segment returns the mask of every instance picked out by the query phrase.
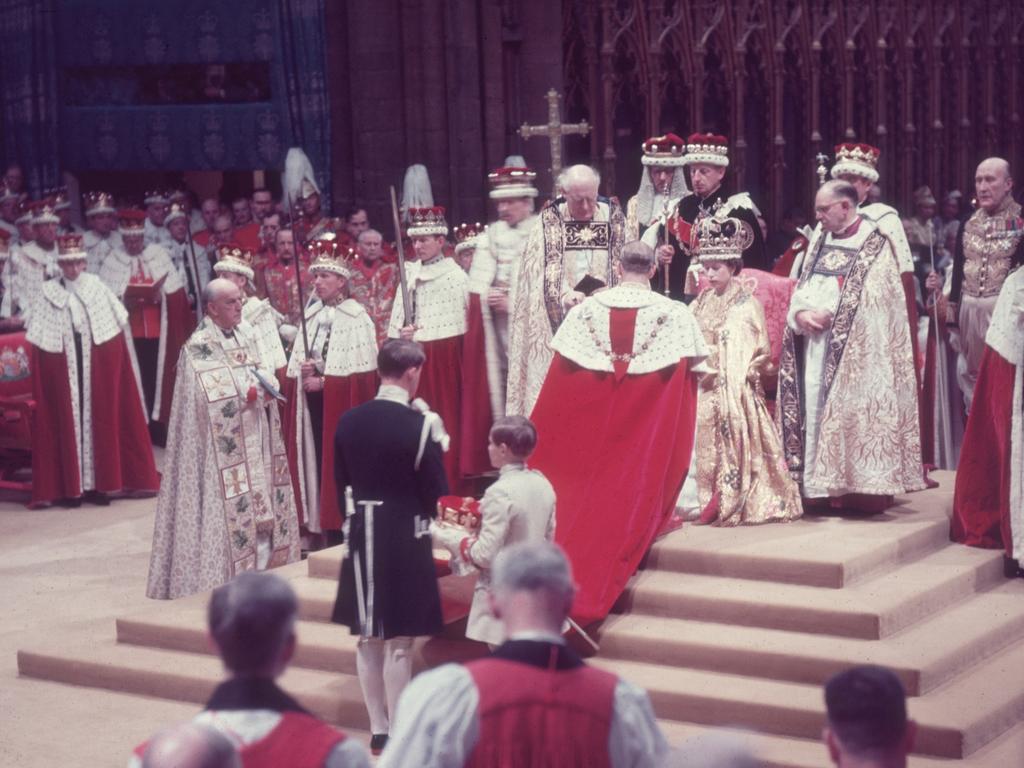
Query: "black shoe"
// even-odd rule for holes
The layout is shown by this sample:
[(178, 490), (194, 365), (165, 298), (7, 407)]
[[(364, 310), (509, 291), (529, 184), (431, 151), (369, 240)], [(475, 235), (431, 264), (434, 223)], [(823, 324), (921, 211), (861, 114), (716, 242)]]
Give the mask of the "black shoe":
[(1019, 561), (1013, 558), (1004, 555), (1004, 576), (1007, 578), (1024, 578), (1024, 568), (1021, 567)]
[(107, 494), (94, 490), (85, 492), (82, 498), (85, 502), (99, 506), (110, 506), (110, 498)]
[(79, 497), (74, 498), (65, 498), (57, 500), (57, 504), (62, 507), (71, 509), (74, 508), (80, 508), (83, 500)]
[(387, 745), (388, 738), (388, 734), (373, 734), (371, 738), (370, 747), (371, 754), (375, 756), (379, 756)]

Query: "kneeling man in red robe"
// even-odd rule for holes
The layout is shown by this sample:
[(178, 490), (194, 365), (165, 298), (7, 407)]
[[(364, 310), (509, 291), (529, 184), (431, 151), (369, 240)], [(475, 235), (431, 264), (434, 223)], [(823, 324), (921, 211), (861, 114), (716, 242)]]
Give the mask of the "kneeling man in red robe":
[(463, 664), (446, 664), (416, 677), (399, 698), (395, 728), (377, 768), (416, 765), (443, 766), (632, 766), (638, 768), (661, 765), (668, 749), (645, 691), (609, 672), (586, 665), (565, 643), (560, 631), (573, 600), (573, 575), (563, 551), (549, 542), (523, 542), (503, 549), (494, 560), (490, 601), (495, 615), (501, 619), (508, 639), (488, 657)]
[(28, 320), (26, 338), (32, 345), (33, 392), (37, 407), (33, 431), (50, 439), (37, 441), (33, 448), (32, 505), (58, 501), (66, 506), (79, 506), (82, 500), (107, 505), (109, 494), (124, 492), (155, 494), (159, 488), (137, 369), (125, 338), (129, 315), (116, 296), (97, 276), (85, 273), (87, 255), (82, 246), (82, 235), (72, 234), (58, 239), (58, 264), (63, 275), (42, 283)]
[(972, 546), (1005, 549), (1005, 573), (1007, 577), (1024, 577), (1021, 564), (1024, 559), (1024, 405), (1021, 400), (1024, 389), (1024, 268), (1019, 268), (1007, 277), (1000, 291), (986, 335), (984, 350), (967, 425), (956, 479), (951, 534), (953, 540)]
[(552, 341), (554, 357), (531, 416), (541, 437), (530, 464), (550, 480), (559, 501), (557, 540), (568, 555), (580, 586), (572, 617), (583, 626), (604, 619), (655, 538), (674, 515), (675, 502), (690, 465), (696, 413), (696, 369), (708, 354), (702, 334), (688, 307), (650, 290), (649, 280), (656, 269), (654, 251), (641, 241), (625, 245), (618, 263), (619, 285), (592, 295), (570, 311)]

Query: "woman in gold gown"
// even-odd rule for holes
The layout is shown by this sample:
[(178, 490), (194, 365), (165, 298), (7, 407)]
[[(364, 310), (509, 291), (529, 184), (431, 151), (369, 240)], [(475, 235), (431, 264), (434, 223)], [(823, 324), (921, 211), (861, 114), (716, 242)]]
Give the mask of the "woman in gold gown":
[(700, 381), (694, 463), (701, 522), (725, 526), (794, 520), (803, 514), (798, 486), (785, 468), (780, 436), (766, 406), (761, 379), (772, 366), (763, 306), (733, 278), (742, 266), (741, 256), (747, 236), (744, 223), (735, 219), (714, 217), (702, 220), (698, 228), (699, 258), (710, 285), (699, 296), (692, 307), (710, 352), (705, 364), (712, 370)]

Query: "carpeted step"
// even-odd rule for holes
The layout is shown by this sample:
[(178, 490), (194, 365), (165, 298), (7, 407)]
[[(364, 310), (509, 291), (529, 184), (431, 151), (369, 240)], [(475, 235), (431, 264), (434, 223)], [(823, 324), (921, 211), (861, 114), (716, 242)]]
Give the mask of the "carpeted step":
[[(731, 736), (746, 743), (758, 758), (761, 768), (822, 768), (830, 763), (826, 747), (819, 738), (809, 739), (785, 737), (741, 731), (731, 731)], [(908, 768), (1001, 768), (1024, 765), (1024, 725), (1020, 725), (966, 759), (946, 758), (914, 754), (909, 757)], [(661, 720), (659, 724), (666, 738), (673, 747), (678, 747), (688, 739), (720, 729), (691, 723)]]
[(891, 667), (901, 678), (910, 696), (926, 693), (1024, 636), (1024, 585), (1009, 583), (952, 606), (882, 641), (847, 637), (827, 637), (801, 632), (635, 614), (613, 616), (599, 629), (600, 656), (718, 671), (795, 682), (820, 684), (833, 674), (852, 665), (870, 663)]
[(824, 587), (841, 588), (898, 563), (906, 563), (948, 543), (948, 523), (934, 515), (917, 514), (904, 507), (896, 507), (884, 514), (865, 519), (821, 518), (809, 517), (787, 524), (755, 526), (723, 527), (686, 525), (656, 543), (647, 558), (646, 567), (652, 569)]
[[(80, 644), (71, 650), (62, 644), (42, 645), (31, 651), (18, 651), (19, 675), (69, 684), (203, 704), (224, 675), (220, 659), (212, 655), (187, 653), (116, 643), (111, 640), (98, 639), (93, 643)], [(369, 726), (359, 683), (355, 676), (291, 666), (280, 680), (281, 686), (312, 712), (332, 724), (365, 730)]]
[[(158, 611), (116, 619), (117, 639), (119, 643), (197, 654), (216, 654), (207, 637), (205, 612), (194, 608), (174, 612)], [(291, 666), (355, 675), (356, 671), (355, 660), (357, 639), (344, 626), (314, 621), (299, 621), (296, 626), (298, 642)], [(484, 655), (488, 649), (482, 644), (467, 640), (439, 637), (428, 640), (417, 639), (414, 652), (414, 669), (418, 671), (449, 661), (468, 659)]]
[[(593, 664), (612, 671), (647, 689), (658, 716), (666, 719), (711, 725), (728, 724), (744, 728), (752, 728), (769, 735), (816, 739), (822, 730), (824, 704), (821, 686), (778, 681), (622, 660), (594, 659)], [(1024, 641), (1018, 643), (978, 665), (971, 671), (926, 696), (909, 700), (909, 712), (918, 724), (917, 752), (938, 757), (959, 758), (969, 755), (1022, 721), (1024, 717), (1024, 692), (1017, 681), (1024, 666)]]
[(1002, 558), (1000, 552), (949, 545), (922, 558), (840, 590), (712, 576), (648, 570), (632, 580), (617, 605), (617, 611), (786, 630), (867, 639), (886, 637), (944, 608), (968, 598), (973, 593), (1002, 580)]

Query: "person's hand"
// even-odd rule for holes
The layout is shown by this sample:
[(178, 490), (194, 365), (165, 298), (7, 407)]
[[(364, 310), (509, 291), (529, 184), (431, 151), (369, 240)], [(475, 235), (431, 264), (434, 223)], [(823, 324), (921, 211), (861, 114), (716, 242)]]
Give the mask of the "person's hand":
[(306, 359), (300, 365), (301, 376), (304, 378), (318, 374), (315, 364), (312, 360)]
[(403, 327), (400, 331), (400, 338), (407, 340), (413, 340), (414, 335), (419, 326), (412, 324)]
[(927, 277), (925, 282), (925, 286), (928, 292), (933, 294), (939, 292), (942, 288), (944, 282), (943, 277), (936, 272), (932, 271)]
[(579, 304), (585, 299), (585, 295), (579, 291), (572, 290), (562, 295), (562, 301), (564, 307), (570, 308)]
[(304, 376), (302, 380), (302, 387), (304, 392), (318, 392), (324, 390), (324, 377), (319, 375), (311, 375), (309, 376)]
[(507, 292), (497, 289), (490, 289), (487, 296), (487, 302), (490, 308), (499, 312), (505, 313), (509, 313), (509, 301)]
[(798, 326), (806, 333), (818, 333), (824, 331), (830, 326), (832, 319), (832, 313), (822, 310), (802, 310), (796, 314), (795, 319)]
[(668, 244), (663, 244), (657, 247), (656, 253), (659, 264), (663, 265), (671, 263), (674, 256), (674, 248)]

